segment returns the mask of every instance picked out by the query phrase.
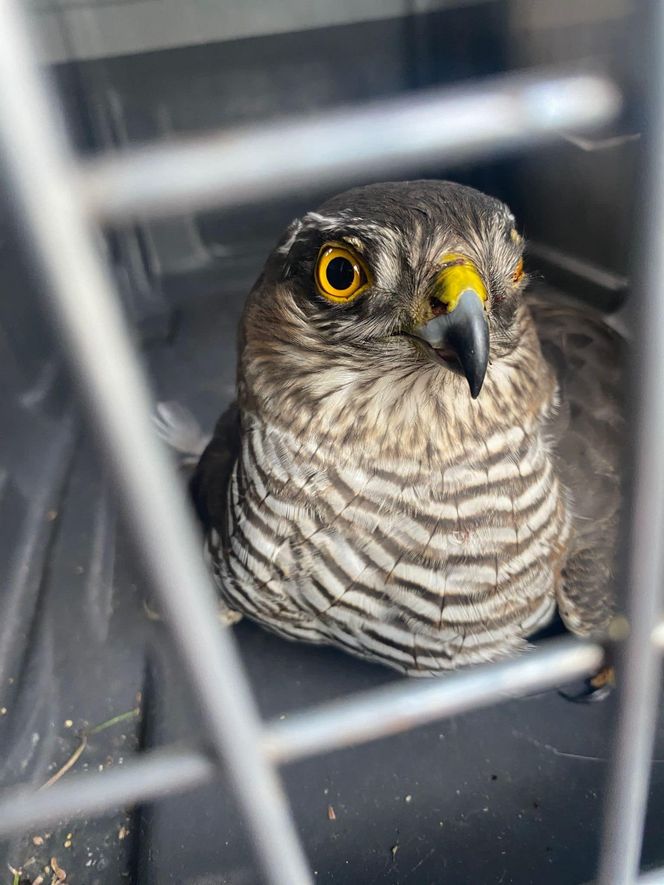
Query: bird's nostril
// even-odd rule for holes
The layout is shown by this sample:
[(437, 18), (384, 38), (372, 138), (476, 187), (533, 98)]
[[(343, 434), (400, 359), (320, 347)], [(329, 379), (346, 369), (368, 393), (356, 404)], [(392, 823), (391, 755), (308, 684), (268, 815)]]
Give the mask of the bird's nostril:
[(429, 304), (434, 318), (442, 314), (447, 313), (447, 306), (438, 298), (432, 295), (429, 299)]

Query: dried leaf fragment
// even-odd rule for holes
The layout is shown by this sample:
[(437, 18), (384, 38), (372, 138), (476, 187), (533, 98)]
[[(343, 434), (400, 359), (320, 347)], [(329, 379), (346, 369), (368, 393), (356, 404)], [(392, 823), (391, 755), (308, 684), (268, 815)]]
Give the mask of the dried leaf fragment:
[(53, 880), (54, 883), (60, 883), (66, 880), (67, 873), (59, 864), (56, 857), (52, 857), (50, 861), (52, 871), (54, 875)]

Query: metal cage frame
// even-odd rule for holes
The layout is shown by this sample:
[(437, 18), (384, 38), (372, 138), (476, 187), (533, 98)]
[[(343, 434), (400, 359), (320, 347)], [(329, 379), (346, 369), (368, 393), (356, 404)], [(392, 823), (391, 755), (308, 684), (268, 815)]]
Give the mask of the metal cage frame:
[[(336, 128), (335, 116), (276, 123), (84, 160), (76, 156), (67, 138), (57, 98), (48, 78), (39, 71), (28, 22), (18, 0), (0, 0), (0, 144), (26, 234), (47, 284), (49, 307), (128, 513), (129, 519), (202, 711), (211, 754), (196, 748), (166, 748), (140, 754), (121, 769), (98, 775), (75, 775), (45, 791), (15, 788), (0, 795), (0, 836), (69, 816), (98, 814), (109, 808), (155, 799), (210, 781), (223, 764), (234, 788), (266, 880), (276, 885), (302, 885), (313, 881), (277, 774), (277, 766), (297, 758), (372, 739), (593, 673), (605, 659), (605, 649), (595, 641), (551, 640), (524, 657), (416, 683), (409, 680), (299, 712), (286, 721), (261, 722), (231, 633), (217, 625), (215, 592), (200, 555), (200, 541), (168, 457), (150, 424), (152, 398), (99, 247), (99, 222), (253, 201), (295, 190), (304, 183), (402, 168), (417, 161), (465, 160), (552, 137), (562, 129), (600, 124), (614, 116), (621, 103), (616, 87), (602, 75), (543, 72), (535, 76), (508, 75), (480, 84), (377, 103), (343, 115), (345, 138), (326, 151), (326, 134)], [(664, 434), (664, 370), (658, 349), (664, 337), (664, 151), (664, 0), (653, 0), (651, 38), (660, 51), (653, 53), (649, 105), (650, 144), (643, 185), (648, 198), (640, 229), (641, 275), (635, 286), (640, 308), (639, 344), (642, 368), (636, 404), (632, 502), (625, 611), (615, 642), (619, 659), (618, 707), (597, 881), (603, 885), (664, 882), (664, 869), (638, 877), (657, 710), (664, 628), (659, 622), (664, 559), (664, 460), (657, 449)], [(313, 141), (322, 147), (314, 154), (301, 148)]]

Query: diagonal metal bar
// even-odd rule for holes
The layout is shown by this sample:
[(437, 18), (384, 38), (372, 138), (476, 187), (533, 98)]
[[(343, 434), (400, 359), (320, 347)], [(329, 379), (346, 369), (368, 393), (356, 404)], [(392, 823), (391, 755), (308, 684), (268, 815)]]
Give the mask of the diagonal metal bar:
[(628, 594), (626, 609), (629, 631), (618, 662), (618, 701), (615, 741), (608, 784), (598, 881), (603, 885), (629, 885), (637, 879), (648, 794), (661, 673), (661, 657), (652, 634), (661, 616), (664, 573), (664, 461), (661, 450), (664, 433), (664, 366), (661, 349), (664, 333), (664, 97), (664, 0), (653, 0), (650, 4), (649, 112), (646, 145), (646, 165), (639, 206), (643, 214), (640, 236), (635, 238), (640, 253), (636, 262), (636, 285), (633, 294), (639, 333), (634, 351), (636, 364), (632, 368), (636, 426), (634, 449), (634, 477), (628, 563)]
[(215, 595), (202, 560), (200, 539), (195, 532), (171, 464), (150, 424), (151, 397), (107, 271), (98, 254), (97, 233), (83, 212), (76, 162), (64, 134), (55, 94), (39, 76), (27, 28), (18, 0), (0, 0), (0, 145), (27, 234), (47, 284), (49, 306), (94, 421), (100, 443), (107, 456), (138, 545), (166, 613), (182, 659), (196, 693), (215, 753), (225, 760), (242, 809), (250, 827), (266, 880), (277, 885), (298, 885), (311, 880), (278, 777), (263, 752), (258, 715), (230, 632), (219, 629)]
[(0, 795), (0, 835), (21, 832), (53, 823), (78, 817), (100, 815), (111, 809), (149, 801), (197, 787), (211, 781), (218, 773), (218, 768), (212, 759), (202, 753), (190, 750), (168, 748), (144, 753), (135, 760), (109, 770), (103, 774), (95, 773), (71, 775), (52, 787), (40, 790), (21, 788), (6, 790)]
[(269, 756), (280, 763), (401, 732), (437, 719), (455, 715), (565, 683), (598, 671), (605, 656), (602, 647), (595, 643), (564, 639), (549, 642), (528, 655), (503, 662), (477, 666), (471, 669), (414, 684), (407, 680), (385, 688), (362, 693), (292, 715), (286, 720), (270, 723), (265, 730), (265, 745)]
[(393, 172), (408, 163), (451, 164), (560, 136), (560, 131), (604, 123), (616, 114), (621, 103), (615, 86), (605, 78), (593, 75), (561, 75), (548, 72), (535, 75), (511, 74), (469, 86), (451, 88), (363, 105), (326, 111), (324, 115), (260, 125), (137, 148), (115, 156), (106, 156), (86, 162), (80, 183), (90, 209), (103, 219), (116, 220), (143, 214), (166, 215), (193, 209), (258, 201), (292, 192), (313, 184), (338, 186), (345, 176), (355, 179)]

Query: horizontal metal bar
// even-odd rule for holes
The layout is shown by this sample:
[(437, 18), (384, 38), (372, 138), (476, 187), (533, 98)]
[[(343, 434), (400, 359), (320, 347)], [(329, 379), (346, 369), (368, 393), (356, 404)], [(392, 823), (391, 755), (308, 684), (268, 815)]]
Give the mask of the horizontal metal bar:
[(601, 667), (605, 652), (599, 644), (563, 638), (543, 644), (540, 648), (518, 658), (480, 666), (416, 683), (406, 680), (382, 689), (365, 692), (292, 715), (288, 719), (272, 722), (265, 727), (265, 749), (272, 759), (281, 763), (397, 733), (444, 717), (448, 717), (561, 684), (591, 674)]
[[(499, 663), (490, 664), (424, 681), (405, 680), (387, 688), (365, 692), (334, 702), (293, 714), (289, 720), (280, 720), (267, 724), (264, 730), (263, 750), (276, 762), (284, 762), (398, 733), (426, 723), (561, 684), (594, 672), (602, 665), (603, 651), (600, 645), (569, 639), (551, 641), (526, 656)], [(170, 748), (142, 754), (127, 764), (102, 773), (73, 775), (49, 788), (38, 791), (22, 788), (4, 791), (0, 796), (0, 835), (25, 830), (78, 816), (100, 815), (112, 808), (150, 801), (211, 782), (219, 774), (213, 760), (198, 750), (181, 748)]]
[(550, 72), (538, 75), (511, 74), (468, 86), (412, 94), (392, 100), (334, 109), (314, 117), (283, 121), (131, 149), (122, 154), (85, 161), (79, 184), (91, 212), (110, 221), (140, 215), (166, 215), (193, 209), (260, 201), (313, 185), (339, 185), (345, 178), (361, 179), (424, 163), (447, 165), (525, 145), (559, 134), (560, 130), (602, 124), (614, 116), (620, 107), (620, 96), (611, 81), (598, 75), (554, 75)]
[(660, 867), (643, 874), (637, 879), (637, 885), (664, 885), (664, 867)]
[(201, 753), (171, 748), (141, 754), (136, 760), (100, 773), (73, 775), (48, 788), (37, 790), (22, 788), (6, 790), (0, 794), (0, 835), (26, 831), (77, 817), (101, 815), (111, 809), (149, 801), (194, 788), (212, 780), (219, 773), (213, 761)]
[(593, 263), (543, 243), (531, 240), (527, 242), (527, 254), (541, 260), (594, 285), (610, 292), (617, 293), (623, 292), (629, 287), (629, 278), (612, 272)]

